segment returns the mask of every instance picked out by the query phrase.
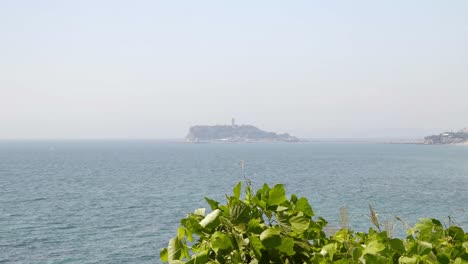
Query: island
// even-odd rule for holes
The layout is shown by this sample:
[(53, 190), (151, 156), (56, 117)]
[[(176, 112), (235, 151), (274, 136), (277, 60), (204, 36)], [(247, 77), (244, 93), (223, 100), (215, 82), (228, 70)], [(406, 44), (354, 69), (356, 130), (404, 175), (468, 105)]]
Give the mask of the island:
[(467, 145), (468, 143), (468, 128), (463, 129), (457, 132), (445, 132), (438, 135), (434, 135), (428, 136), (424, 138), (424, 144), (430, 145), (437, 144), (455, 144), (462, 145), (460, 144)]
[(243, 142), (247, 143), (260, 142), (298, 142), (303, 141), (298, 138), (290, 135), (287, 133), (280, 134), (272, 132), (268, 132), (260, 129), (252, 125), (236, 125), (234, 119), (232, 119), (231, 125), (198, 125), (190, 127), (188, 135), (186, 137), (186, 142), (193, 143), (230, 143)]

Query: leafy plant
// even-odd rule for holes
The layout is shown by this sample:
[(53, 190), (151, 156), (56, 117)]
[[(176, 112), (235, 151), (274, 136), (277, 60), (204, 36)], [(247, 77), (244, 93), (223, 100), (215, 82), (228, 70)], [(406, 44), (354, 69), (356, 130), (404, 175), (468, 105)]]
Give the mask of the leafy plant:
[(185, 263), (193, 264), (198, 263), (458, 263), (468, 263), (468, 236), (460, 227), (452, 226), (445, 229), (437, 219), (421, 219), (409, 232), (405, 239), (391, 238), (386, 231), (381, 231), (377, 216), (370, 206), (371, 218), (377, 230), (370, 228), (367, 233), (357, 232), (343, 228), (328, 238), (323, 230), (327, 223), (323, 218), (314, 218), (313, 210), (306, 198), (293, 195), (288, 199), (283, 184), (278, 184), (271, 188), (266, 184), (254, 194), (249, 183), (245, 191), (245, 197), (241, 200), (242, 184), (238, 183), (234, 188), (232, 196), (228, 196), (226, 205), (205, 197), (212, 211), (207, 214), (204, 208), (198, 209), (182, 220), (176, 236), (170, 240), (166, 248), (161, 249), (160, 256), (161, 260), (170, 264)]

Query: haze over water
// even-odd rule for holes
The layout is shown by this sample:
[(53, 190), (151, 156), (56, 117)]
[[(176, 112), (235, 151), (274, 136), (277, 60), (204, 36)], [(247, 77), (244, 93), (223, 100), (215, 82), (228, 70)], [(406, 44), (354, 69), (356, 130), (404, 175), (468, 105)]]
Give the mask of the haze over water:
[(306, 1), (137, 1), (51, 1), (3, 0), (0, 4), (0, 138), (44, 139), (107, 138), (183, 138), (191, 125), (227, 124), (234, 116), (240, 124), (253, 124), (264, 130), (290, 134), (304, 138), (421, 138), (428, 134), (460, 129), (468, 125), (468, 88), (468, 20), (468, 2), (463, 0), (443, 1)]

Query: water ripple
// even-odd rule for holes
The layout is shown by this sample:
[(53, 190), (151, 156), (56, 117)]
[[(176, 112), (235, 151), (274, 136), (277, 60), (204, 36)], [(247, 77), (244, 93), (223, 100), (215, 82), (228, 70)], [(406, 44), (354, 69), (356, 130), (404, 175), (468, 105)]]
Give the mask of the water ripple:
[(435, 217), (445, 220), (449, 214), (463, 228), (468, 229), (468, 193), (464, 187), (468, 185), (468, 148), (437, 146), (317, 143), (311, 144), (271, 144), (195, 145), (160, 143), (149, 141), (131, 141), (101, 142), (97, 141), (67, 142), (32, 142), (0, 143), (0, 263), (159, 263), (158, 252), (176, 232), (179, 220), (194, 209), (207, 206), (203, 199), (204, 195), (224, 202), (224, 194), (231, 191), (234, 184), (242, 179), (238, 160), (246, 160), (246, 172), (256, 188), (265, 182), (270, 184), (284, 182), (289, 193), (296, 193), (309, 199), (317, 215), (324, 216), (332, 226), (339, 224), (339, 207), (347, 206), (351, 228), (365, 231), (370, 225), (367, 215), (367, 204), (371, 203), (382, 217), (392, 219), (396, 214), (412, 224), (420, 217)]

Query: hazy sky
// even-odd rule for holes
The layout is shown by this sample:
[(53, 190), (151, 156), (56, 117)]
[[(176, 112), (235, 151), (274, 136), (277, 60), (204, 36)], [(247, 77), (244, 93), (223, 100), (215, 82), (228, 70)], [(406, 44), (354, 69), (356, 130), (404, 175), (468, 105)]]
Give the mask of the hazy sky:
[(256, 125), (266, 130), (291, 133), (300, 137), (321, 138), (378, 137), (414, 137), (446, 129), (458, 129), (468, 125), (468, 1), (222, 1), (71, 1), (1, 0), (0, 5), (0, 138), (180, 138), (185, 136), (190, 125), (228, 123), (233, 116), (241, 123)]

